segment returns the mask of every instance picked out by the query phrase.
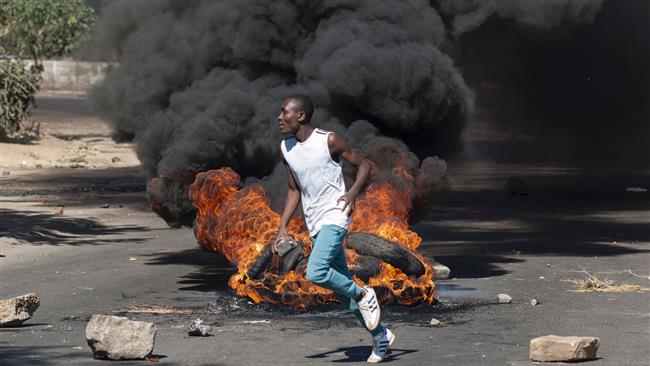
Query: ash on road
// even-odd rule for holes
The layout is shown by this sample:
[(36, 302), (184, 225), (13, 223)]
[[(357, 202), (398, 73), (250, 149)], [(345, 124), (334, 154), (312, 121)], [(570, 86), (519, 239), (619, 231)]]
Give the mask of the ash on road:
[[(110, 143), (110, 133), (84, 106), (82, 97), (40, 96), (41, 109), (36, 111), (46, 131), (70, 138), (55, 138), (64, 146), (55, 147), (41, 169), (12, 158), (6, 152), (15, 146), (2, 143), (2, 169), (10, 174), (1, 176), (0, 250), (7, 256), (0, 259), (0, 299), (36, 291), (42, 303), (32, 319), (19, 328), (0, 328), (0, 362), (4, 365), (90, 365), (107, 363), (93, 358), (84, 338), (85, 325), (92, 314), (117, 314), (158, 324), (159, 330), (154, 350), (161, 365), (312, 365), (338, 363), (363, 364), (370, 351), (370, 339), (341, 305), (334, 304), (305, 313), (271, 305), (255, 305), (234, 296), (226, 283), (234, 269), (219, 255), (200, 250), (190, 229), (170, 229), (149, 209), (144, 196), (144, 178), (130, 149)], [(628, 186), (648, 187), (649, 171), (581, 169), (566, 165), (451, 162), (453, 188), (415, 229), (423, 238), (421, 252), (451, 267), (451, 279), (437, 282), (438, 304), (414, 307), (385, 307), (385, 322), (398, 336), (390, 362), (405, 365), (528, 365), (529, 340), (547, 334), (597, 336), (602, 342), (595, 365), (648, 365), (650, 360), (650, 292), (593, 293), (572, 292), (573, 284), (564, 280), (587, 278), (583, 269), (596, 277), (650, 288), (650, 256), (649, 193), (625, 191)], [(56, 151), (74, 150), (88, 138), (125, 154), (113, 163), (112, 152), (86, 156), (97, 161), (75, 168), (68, 166), (67, 155), (56, 156)], [(532, 191), (530, 196), (511, 196), (501, 188), (503, 181), (514, 174), (524, 178)], [(198, 317), (212, 327), (213, 337), (188, 337), (186, 328)], [(512, 304), (496, 304), (499, 292), (513, 296)], [(37, 140), (32, 146), (20, 145), (21, 152), (43, 148)], [(433, 328), (431, 318), (442, 321)], [(62, 215), (53, 212), (63, 206)]]

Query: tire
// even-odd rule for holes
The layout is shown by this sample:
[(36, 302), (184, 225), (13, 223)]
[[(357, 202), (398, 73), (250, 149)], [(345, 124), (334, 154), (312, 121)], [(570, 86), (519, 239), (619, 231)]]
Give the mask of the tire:
[(290, 271), (295, 269), (300, 261), (304, 256), (303, 254), (304, 244), (300, 242), (285, 255), (282, 259), (282, 270), (281, 274), (286, 274)]
[(421, 261), (406, 249), (395, 243), (384, 239), (372, 234), (356, 232), (348, 234), (348, 247), (355, 250), (361, 255), (374, 257), (386, 262), (399, 269), (408, 276), (412, 276), (419, 277), (425, 273), (425, 267)]
[(351, 267), (350, 270), (351, 274), (358, 277), (363, 281), (367, 283), (371, 277), (373, 277), (379, 273), (381, 261), (377, 258), (371, 256), (367, 256), (359, 255), (358, 262), (357, 266)]
[(267, 245), (262, 252), (262, 253), (250, 267), (247, 271), (247, 274), (250, 279), (259, 279), (267, 269), (271, 262), (273, 258), (272, 245)]

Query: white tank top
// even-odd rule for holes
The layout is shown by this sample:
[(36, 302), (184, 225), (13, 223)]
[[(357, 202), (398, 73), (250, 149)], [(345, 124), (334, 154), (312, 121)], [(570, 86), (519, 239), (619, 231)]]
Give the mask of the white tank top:
[(328, 136), (331, 132), (315, 129), (309, 137), (303, 142), (299, 142), (293, 137), (284, 139), (281, 144), (281, 151), (296, 181), (301, 192), (301, 198), (304, 216), (310, 235), (315, 236), (323, 225), (332, 224), (347, 229), (352, 219), (338, 207), (336, 202), (346, 191), (341, 164), (334, 161), (331, 157), (328, 145)]

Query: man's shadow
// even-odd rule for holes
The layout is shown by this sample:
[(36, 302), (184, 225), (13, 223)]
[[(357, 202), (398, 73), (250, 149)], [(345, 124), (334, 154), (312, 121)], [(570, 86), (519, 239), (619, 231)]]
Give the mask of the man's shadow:
[[(341, 353), (347, 357), (347, 358), (332, 360), (331, 362), (347, 363), (348, 362), (365, 362), (369, 356), (372, 350), (372, 346), (356, 346), (352, 347), (345, 347), (334, 350), (307, 356), (305, 358), (316, 359), (321, 359), (336, 355), (340, 355)], [(412, 350), (391, 348), (388, 352), (387, 358), (382, 363), (395, 361), (399, 360), (401, 356), (408, 354), (417, 352), (417, 350)]]

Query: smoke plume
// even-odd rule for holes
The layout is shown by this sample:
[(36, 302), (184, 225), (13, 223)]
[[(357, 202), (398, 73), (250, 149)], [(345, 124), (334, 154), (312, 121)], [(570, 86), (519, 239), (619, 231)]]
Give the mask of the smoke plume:
[[(558, 164), (585, 169), (646, 169), (650, 164), (647, 139), (650, 134), (650, 71), (649, 32), (650, 2), (642, 0), (614, 1), (496, 2), (498, 6), (510, 6), (508, 13), (517, 16), (505, 19), (495, 14), (471, 31), (461, 32), (454, 37), (455, 51), (454, 55), (466, 81), (477, 93), (476, 112), (466, 128), (469, 136), (472, 130), (501, 132), (503, 137), (494, 138), (483, 135), (466, 145), (471, 160), (524, 164)], [(543, 16), (544, 22), (532, 22), (527, 19), (547, 12), (514, 12), (521, 7), (533, 9), (542, 5), (558, 10), (557, 16)], [(446, 21), (455, 25), (452, 17)], [(549, 32), (548, 26), (557, 26)], [(486, 6), (491, 2), (480, 2)]]
[(489, 17), (496, 17), (500, 19), (511, 19), (527, 27), (548, 31), (563, 27), (571, 27), (584, 24), (591, 24), (600, 10), (604, 0), (592, 0), (580, 1), (564, 0), (542, 1), (514, 1), (492, 0), (434, 0), (442, 14), (451, 18), (452, 32), (456, 36), (478, 29)]
[[(310, 95), (317, 107), (312, 124), (339, 133), (373, 161), (373, 181), (390, 180), (394, 185), (407, 184), (391, 171), (397, 166), (407, 170), (416, 188), (413, 199), (421, 205), (449, 184), (444, 160), (433, 156), (449, 157), (461, 147), (461, 134), (474, 108), (475, 96), (464, 80), (482, 83), (480, 60), (470, 59), (474, 54), (466, 46), (493, 24), (513, 24), (538, 32), (584, 26), (595, 21), (603, 1), (556, 1), (550, 2), (414, 0), (406, 1), (322, 0), (283, 0), (275, 1), (137, 1), (109, 2), (102, 10), (93, 39), (94, 57), (110, 57), (119, 64), (92, 94), (93, 105), (120, 133), (134, 136), (138, 155), (149, 179), (148, 196), (153, 207), (172, 225), (190, 225), (195, 213), (186, 192), (197, 171), (229, 166), (245, 179), (245, 184), (260, 182), (270, 195), (272, 207), (279, 209), (287, 181), (282, 170), (278, 168), (280, 134), (275, 120), (283, 97), (298, 93)], [(499, 43), (500, 32), (494, 32), (481, 49), (488, 50)]]
[[(271, 174), (279, 159), (280, 135), (275, 122), (283, 96), (298, 93), (310, 95), (317, 106), (313, 124), (339, 133), (357, 147), (370, 153), (390, 149), (403, 152), (410, 159), (414, 174), (433, 171), (420, 168), (420, 160), (405, 143), (382, 135), (418, 139), (422, 151), (439, 153), (457, 148), (462, 126), (473, 106), (473, 95), (452, 60), (442, 49), (446, 36), (442, 19), (428, 3), (421, 1), (325, 1), (314, 4), (308, 1), (203, 1), (197, 2), (111, 2), (102, 12), (108, 23), (99, 22), (95, 36), (118, 57), (119, 65), (93, 94), (93, 103), (118, 131), (134, 135), (138, 154), (150, 180), (148, 196), (171, 224), (191, 224), (191, 208), (186, 195), (187, 183), (196, 172), (228, 165), (243, 176), (262, 178)], [(374, 138), (355, 139), (355, 129)], [(426, 164), (443, 169), (434, 175), (445, 176), (444, 164)], [(422, 196), (436, 189), (422, 186)], [(437, 178), (419, 180), (442, 181)]]

